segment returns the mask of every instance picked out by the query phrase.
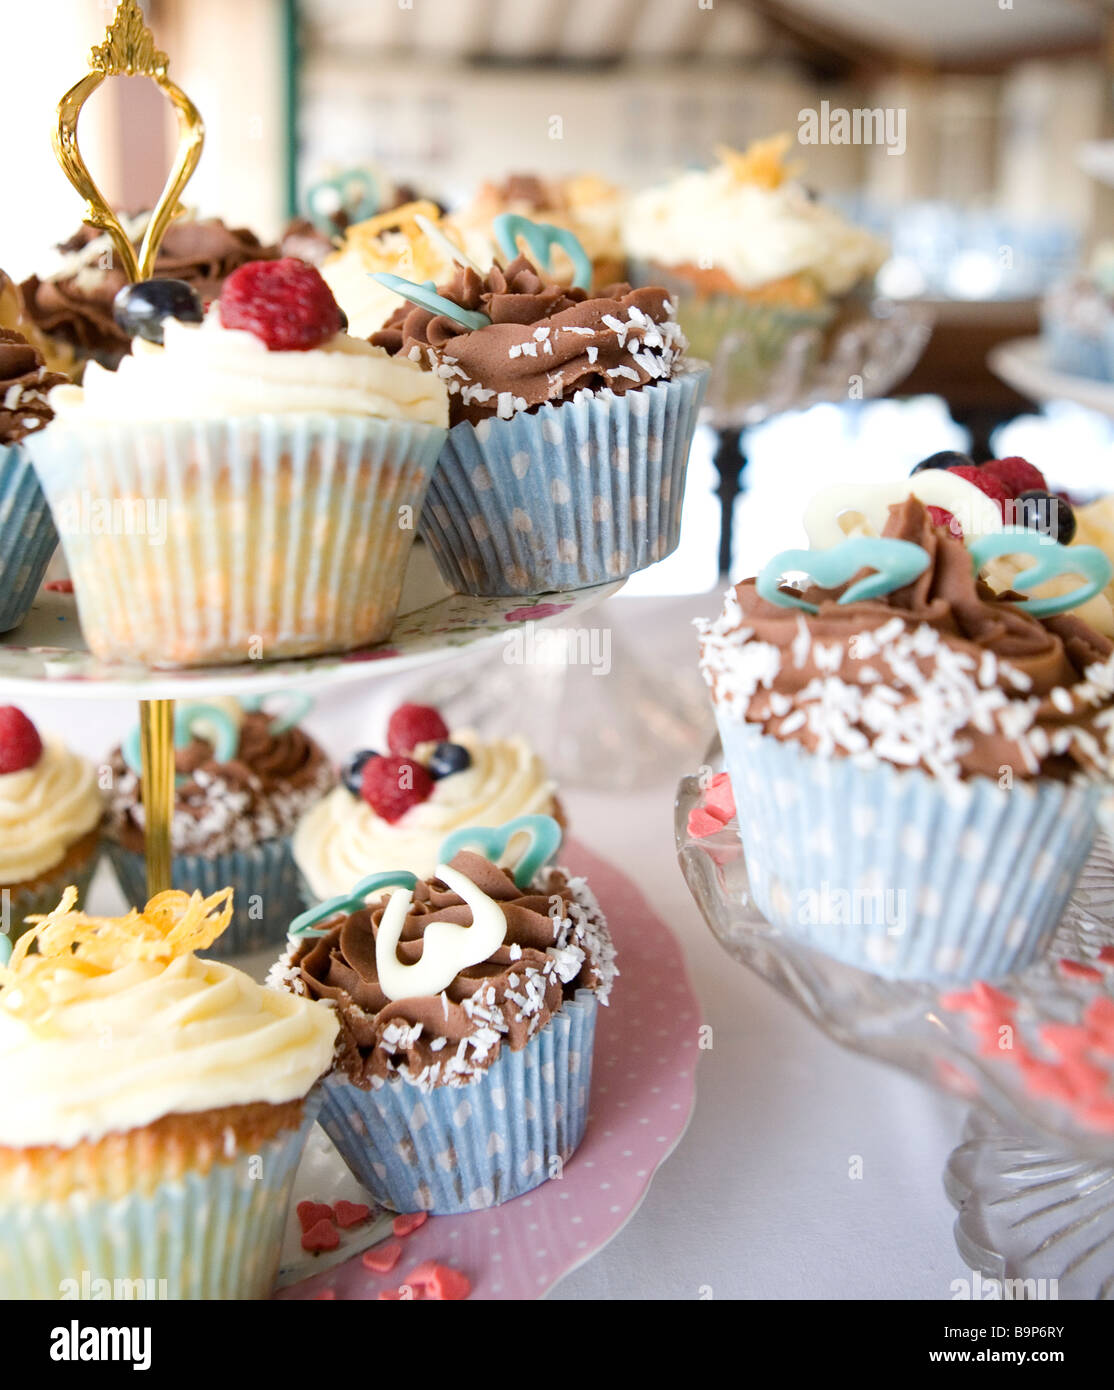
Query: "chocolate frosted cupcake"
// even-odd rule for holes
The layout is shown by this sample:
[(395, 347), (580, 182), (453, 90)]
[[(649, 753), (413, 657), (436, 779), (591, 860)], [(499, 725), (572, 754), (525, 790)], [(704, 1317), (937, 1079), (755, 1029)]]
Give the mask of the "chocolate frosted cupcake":
[[(1079, 603), (1108, 583), (1112, 569), (1100, 552), (1009, 529), (966, 545), (932, 521), (923, 503), (911, 498), (891, 508), (883, 538), (853, 540), (829, 550), (787, 552), (729, 592), (722, 618), (701, 626), (702, 668), (713, 693), (754, 900), (773, 925), (841, 959), (887, 976), (952, 981), (1001, 975), (1028, 964), (1048, 941), (1093, 842), (1097, 807), (1114, 771), (1114, 645), (1071, 612), (1072, 596), (1028, 600), (1015, 590), (998, 595), (977, 577), (993, 556), (1021, 552), (1088, 580), (1073, 597)], [(825, 577), (825, 588), (790, 589), (778, 576), (802, 569)]]
[(482, 276), (464, 266), (438, 292), (445, 313), (410, 304), (398, 310), (371, 342), (412, 359), (442, 378), (449, 391), (451, 427), (420, 523), (446, 581), (465, 593), (512, 595), (575, 588), (624, 577), (670, 554), (679, 540), (680, 513), (689, 449), (706, 377), (704, 365), (685, 361), (685, 343), (665, 291), (615, 284), (598, 296), (545, 279), (522, 255)]
[(46, 368), (44, 355), (17, 330), (0, 327), (0, 633), (18, 626), (27, 615), (59, 540), (48, 505), (22, 441), (48, 424), (54, 415), (47, 401), (48, 393), (67, 378)]
[[(222, 934), (216, 949), (225, 954), (254, 950), (281, 941), (291, 916), (301, 907), (297, 873), (289, 839), (300, 817), (330, 791), (337, 780), (331, 764), (321, 747), (287, 717), (277, 717), (227, 698), (178, 706), (175, 725), (177, 784), (171, 835), (174, 886), (215, 893), (214, 884), (234, 886), (236, 910), (230, 928)], [(131, 901), (142, 899), (145, 882), (145, 810), (142, 799), (138, 729), (109, 758), (113, 782), (108, 798), (107, 849), (125, 894)]]
[[(606, 1004), (615, 974), (615, 953), (602, 913), (586, 884), (556, 868), (543, 868), (522, 885), (484, 856), (462, 849), (428, 881), (409, 875), (380, 875), (355, 889), (351, 900), (329, 903), (293, 923), (291, 948), (274, 968), (269, 982), (333, 1005), (341, 1027), (333, 1071), (325, 1078), (322, 1123), (356, 1177), (383, 1203), (399, 1211), (464, 1212), (508, 1201), (553, 1176), (578, 1146), (586, 1125), (597, 1002)], [(365, 905), (360, 887), (369, 895), (384, 880), (405, 886)], [(298, 940), (316, 921), (319, 940)]]
[[(113, 368), (130, 349), (130, 339), (113, 318), (113, 304), (117, 293), (129, 282), (116, 261), (109, 237), (96, 229), (85, 225), (71, 239), (58, 247), (64, 259), (60, 269), (46, 279), (31, 275), (21, 286), (29, 316), (43, 333), (73, 350), (81, 361), (91, 358)], [(157, 278), (182, 280), (192, 286), (204, 304), (218, 298), (225, 279), (243, 264), (262, 259), (277, 259), (279, 248), (266, 245), (249, 229), (229, 227), (218, 218), (176, 220), (168, 228), (159, 249), (154, 274)], [(125, 222), (125, 229), (136, 238), (143, 233), (149, 213)]]

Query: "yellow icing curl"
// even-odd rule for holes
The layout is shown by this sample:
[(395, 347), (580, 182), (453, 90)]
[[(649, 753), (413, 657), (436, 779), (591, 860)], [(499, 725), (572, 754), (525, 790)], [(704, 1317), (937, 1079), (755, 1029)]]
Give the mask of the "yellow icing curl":
[(737, 182), (752, 184), (770, 191), (779, 187), (787, 180), (798, 176), (803, 170), (803, 162), (786, 163), (786, 157), (794, 141), (790, 133), (785, 132), (766, 138), (752, 141), (742, 153), (726, 145), (717, 145), (715, 151), (717, 157), (731, 172)]
[(79, 890), (67, 886), (58, 907), (45, 916), (29, 918), (33, 926), (16, 941), (7, 967), (0, 967), (0, 997), (15, 996), (4, 1002), (22, 1015), (48, 1014), (53, 1002), (51, 986), (63, 971), (87, 977), (105, 975), (134, 961), (167, 961), (211, 946), (232, 920), (232, 887), (207, 897), (174, 889), (155, 895), (142, 910), (133, 908), (126, 916), (117, 918), (93, 917), (75, 909)]

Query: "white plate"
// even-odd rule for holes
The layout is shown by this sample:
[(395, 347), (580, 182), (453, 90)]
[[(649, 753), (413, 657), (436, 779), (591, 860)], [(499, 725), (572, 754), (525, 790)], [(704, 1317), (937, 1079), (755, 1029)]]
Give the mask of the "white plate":
[(224, 694), (262, 693), (303, 684), (335, 684), (368, 678), (370, 662), (376, 675), (391, 675), (469, 649), (497, 642), (531, 622), (563, 624), (620, 590), (623, 580), (580, 590), (512, 598), (477, 598), (451, 593), (443, 583), (425, 546), (413, 548), (398, 618), (387, 641), (359, 651), (292, 660), (162, 671), (134, 663), (106, 663), (92, 656), (83, 641), (73, 595), (41, 591), (28, 618), (17, 630), (0, 637), (0, 696), (15, 699), (41, 694), (45, 683), (56, 697), (157, 699)]
[(988, 356), (988, 364), (993, 372), (1018, 391), (1040, 403), (1053, 400), (1068, 400), (1114, 418), (1114, 384), (1056, 371), (1048, 364), (1047, 345), (1041, 337), (1010, 340), (994, 348)]

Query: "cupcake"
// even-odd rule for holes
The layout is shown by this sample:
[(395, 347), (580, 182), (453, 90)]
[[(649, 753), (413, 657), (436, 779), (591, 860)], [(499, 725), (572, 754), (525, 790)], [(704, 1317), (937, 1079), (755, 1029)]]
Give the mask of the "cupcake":
[(1041, 303), (1041, 327), (1050, 366), (1056, 371), (1103, 381), (1114, 381), (1114, 243), (1107, 242), (1097, 247), (1088, 267), (1051, 287)]
[[(85, 639), (96, 657), (170, 667), (266, 660), (350, 649), (384, 639), (393, 624), (417, 516), (445, 433), (447, 396), (441, 380), (342, 331), (340, 312), (317, 270), (301, 261), (286, 259), (245, 264), (226, 280), (219, 303), (203, 316), (197, 296), (181, 281), (149, 281), (130, 288), (116, 307), (122, 321), (140, 334), (115, 373), (90, 362), (81, 387), (59, 388), (50, 397), (57, 417), (32, 457), (61, 530)], [(63, 523), (79, 517), (91, 497), (114, 519), (109, 528)]]
[[(274, 715), (219, 696), (206, 702), (179, 703), (175, 711), (175, 802), (171, 829), (172, 877), (175, 887), (217, 892), (216, 884), (234, 887), (236, 909), (214, 948), (222, 954), (246, 952), (281, 943), (290, 919), (302, 906), (290, 838), (300, 817), (331, 791), (337, 778), (325, 753), (294, 721), (308, 706), (308, 700), (288, 715)], [(145, 812), (142, 796), (139, 729), (135, 728), (124, 744), (109, 755), (110, 785), (105, 845), (127, 900), (139, 901), (146, 883)]]
[(42, 739), (31, 720), (15, 706), (0, 706), (0, 904), (4, 908), (0, 928), (9, 941), (23, 933), (27, 916), (52, 910), (67, 885), (74, 884), (84, 893), (94, 873), (99, 854), (100, 828), (104, 807), (94, 767), (54, 738)]
[[(113, 368), (129, 350), (131, 335), (120, 326), (114, 315), (115, 296), (129, 283), (108, 234), (86, 224), (75, 235), (58, 247), (62, 264), (48, 277), (30, 276), (21, 286), (29, 317), (39, 331), (61, 351), (75, 356), (79, 364), (91, 359)], [(164, 234), (156, 260), (155, 276), (187, 282), (204, 304), (218, 298), (226, 278), (243, 265), (262, 259), (275, 259), (279, 248), (263, 244), (257, 236), (245, 228), (229, 228), (221, 219), (188, 217), (174, 220)], [(130, 238), (137, 244), (145, 230), (150, 213), (143, 213), (134, 218), (121, 219)]]
[(626, 577), (669, 555), (678, 543), (685, 474), (707, 368), (684, 358), (685, 343), (664, 290), (615, 284), (598, 298), (542, 278), (524, 255), (481, 274), (462, 266), (431, 300), (426, 287), (395, 285), (435, 309), (408, 302), (371, 339), (402, 360), (411, 359), (448, 385), (451, 425), (420, 525), (446, 583), (464, 593), (514, 596), (578, 588)]
[(66, 377), (48, 370), (42, 353), (17, 330), (0, 327), (0, 633), (16, 628), (28, 614), (58, 542), (54, 521), (23, 441), (43, 429), (54, 416), (46, 398), (55, 386), (64, 384)]
[[(501, 825), (521, 815), (544, 814), (562, 821), (563, 815), (545, 765), (520, 736), (483, 741), (472, 729), (450, 731), (436, 709), (410, 704), (395, 710), (388, 724), (385, 756), (367, 749), (354, 752), (343, 765), (341, 784), (304, 814), (293, 836), (293, 853), (312, 903), (348, 892), (357, 880), (380, 871), (407, 869), (426, 878), (435, 872), (442, 843), (451, 832), (470, 825)], [(525, 849), (524, 836), (510, 842), (496, 862), (513, 869)]]
[[(1107, 584), (1114, 570), (1101, 554), (1016, 528), (974, 538), (970, 550), (913, 495), (892, 506), (881, 537), (857, 537), (820, 550), (784, 552), (758, 576), (731, 589), (721, 618), (701, 625), (701, 662), (715, 705), (754, 901), (773, 927), (852, 965), (889, 977), (951, 982), (1002, 976), (1036, 959), (1051, 937), (1093, 842), (1098, 807), (1114, 767), (1114, 645), (1067, 609)], [(1025, 575), (999, 595), (977, 576), (989, 559), (1006, 552), (1027, 554), (1050, 570), (1086, 576), (1073, 595), (1028, 600)], [(779, 581), (797, 571), (816, 577), (804, 590)]]
[(321, 273), (348, 319), (350, 332), (357, 337), (370, 337), (388, 320), (398, 305), (398, 295), (374, 278), (377, 273), (393, 273), (417, 281), (439, 281), (451, 275), (455, 261), (437, 237), (430, 238), (416, 219), (421, 217), (429, 224), (442, 228), (440, 209), (431, 201), (417, 200), (353, 224), (345, 230), (340, 246), (321, 263)]
[(796, 333), (811, 329), (816, 337), (833, 320), (840, 300), (871, 281), (887, 255), (884, 246), (870, 234), (854, 226), (799, 184), (785, 160), (793, 138), (784, 135), (754, 142), (743, 154), (721, 147), (717, 164), (709, 169), (689, 171), (633, 197), (624, 221), (624, 238), (637, 280), (663, 285), (677, 300), (679, 318), (693, 353), (716, 364), (715, 389), (729, 400), (758, 391)]
[[(325, 1079), (321, 1123), (354, 1175), (380, 1203), (397, 1211), (468, 1212), (508, 1201), (559, 1173), (583, 1137), (587, 1117), (597, 1003), (606, 1003), (615, 973), (614, 951), (602, 912), (585, 883), (554, 867), (520, 866), (518, 881), (481, 854), (461, 849), (428, 880), (409, 874), (379, 875), (353, 886), (351, 897), (324, 905), (292, 923), (292, 943), (268, 980), (306, 998), (331, 1002), (341, 1026), (333, 1068)], [(386, 880), (401, 887), (368, 903), (363, 898)], [(550, 820), (546, 845), (555, 847), (560, 831)]]
[[(571, 231), (588, 256), (592, 267), (590, 290), (595, 294), (626, 278), (626, 261), (622, 237), (622, 219), (626, 197), (620, 189), (591, 174), (547, 179), (532, 174), (516, 173), (499, 183), (485, 182), (469, 205), (451, 214), (445, 221), (445, 231), (456, 235), (466, 253), (481, 266), (490, 265), (497, 242), (495, 228), (496, 219), (505, 214), (514, 214)], [(548, 273), (565, 288), (574, 284), (576, 268), (568, 256), (558, 249)], [(545, 272), (548, 267), (534, 259), (535, 268)]]
[[(230, 890), (208, 897), (168, 891), (122, 919), (97, 919), (76, 911), (76, 891), (68, 888), (60, 904), (17, 944), (8, 968), (0, 968), (0, 1059), (5, 1079), (0, 1121), (0, 1297), (8, 1299), (136, 1298), (242, 1299), (267, 1297), (275, 1278), (294, 1176), (317, 1103), (311, 1090), (331, 1060), (338, 1024), (332, 1010), (286, 992), (266, 989), (229, 965), (192, 954), (214, 943), (232, 913)], [(36, 954), (24, 953), (33, 935)]]

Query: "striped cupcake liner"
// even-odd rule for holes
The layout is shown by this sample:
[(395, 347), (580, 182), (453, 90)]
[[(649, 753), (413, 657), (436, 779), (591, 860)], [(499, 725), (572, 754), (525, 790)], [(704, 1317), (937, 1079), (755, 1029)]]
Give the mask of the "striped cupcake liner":
[[(199, 855), (175, 855), (172, 866), (172, 883), (175, 888), (211, 895), (229, 887), (234, 888), (233, 917), (228, 927), (202, 955), (224, 957), (284, 945), (290, 921), (302, 910), (300, 882), (288, 837), (261, 842), (247, 850), (231, 850), (209, 858)], [(144, 855), (109, 841), (105, 847), (128, 903), (142, 905), (147, 901), (146, 866)]]
[(0, 446), (0, 633), (16, 628), (27, 616), (58, 542), (58, 538), (47, 501), (28, 455), (20, 445)]
[(618, 395), (606, 391), (475, 425), (463, 421), (449, 431), (419, 524), (445, 582), (459, 592), (477, 595), (519, 596), (580, 588), (626, 577), (668, 556), (678, 545), (687, 461), (708, 374), (706, 366), (695, 363), (672, 379)]
[(709, 405), (722, 411), (763, 397), (792, 340), (801, 333), (811, 334), (803, 359), (812, 361), (819, 353), (823, 332), (834, 319), (838, 307), (830, 302), (813, 309), (792, 308), (771, 303), (756, 303), (742, 296), (725, 293), (698, 294), (688, 282), (657, 267), (638, 266), (639, 283), (658, 285), (667, 290), (676, 305), (677, 316), (693, 355), (713, 364), (708, 393)]
[(386, 638), (393, 623), (421, 504), (446, 431), (425, 425), (350, 416), (292, 415), (209, 421), (98, 425), (78, 430), (57, 425), (34, 439), (30, 451), (58, 525), (74, 586), (84, 636), (95, 656), (168, 667), (275, 659), (350, 649)]
[(78, 906), (84, 907), (90, 885), (100, 858), (101, 846), (93, 848), (86, 862), (75, 868), (53, 874), (32, 888), (9, 889), (0, 887), (0, 895), (6, 894), (8, 932), (12, 941), (16, 940), (27, 928), (26, 917), (47, 914), (59, 905), (65, 888), (72, 885), (78, 889)]
[(0, 1299), (258, 1299), (268, 1297), (276, 1277), (294, 1178), (318, 1103), (311, 1093), (302, 1125), (232, 1160), (214, 1164), (207, 1173), (193, 1172), (157, 1184), (149, 1194), (135, 1192), (119, 1199), (93, 1198), (77, 1192), (61, 1200), (0, 1204)]
[(738, 825), (754, 902), (770, 923), (796, 939), (859, 968), (891, 979), (919, 979), (945, 984), (1000, 977), (1027, 966), (1046, 949), (1093, 843), (1101, 788), (1042, 779), (1003, 789), (989, 777), (949, 784), (917, 770), (858, 767), (848, 759), (820, 757), (720, 714), (718, 722), (736, 801)]
[(515, 1052), (504, 1046), (492, 1067), (470, 1084), (424, 1091), (399, 1077), (376, 1089), (363, 1091), (335, 1072), (326, 1077), (320, 1122), (354, 1176), (380, 1204), (398, 1212), (427, 1211), (436, 1214), (460, 1214), (502, 1204), (557, 1176), (584, 1136), (588, 1113), (597, 1006), (595, 994), (580, 989), (522, 1050)]

